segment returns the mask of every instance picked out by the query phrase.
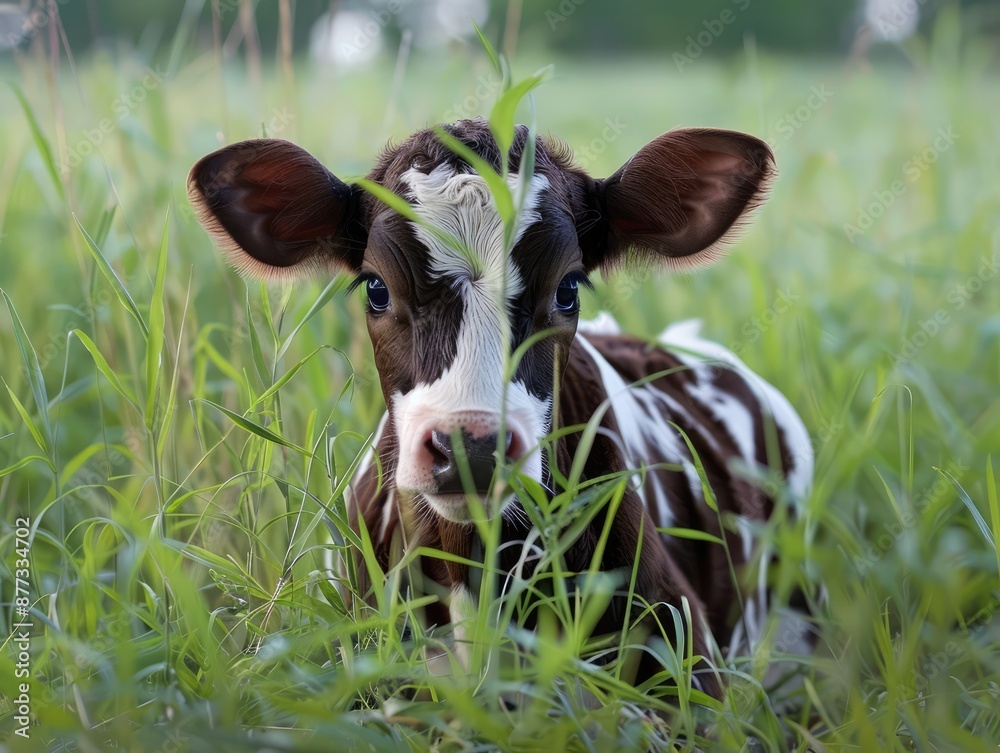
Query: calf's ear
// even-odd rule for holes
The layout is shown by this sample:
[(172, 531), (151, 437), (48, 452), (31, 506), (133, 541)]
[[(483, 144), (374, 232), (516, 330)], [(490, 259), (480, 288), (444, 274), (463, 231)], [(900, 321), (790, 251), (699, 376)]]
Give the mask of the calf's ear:
[(595, 182), (593, 200), (601, 219), (580, 234), (587, 269), (610, 270), (634, 260), (661, 261), (675, 269), (690, 269), (714, 261), (739, 228), (741, 219), (766, 199), (768, 184), (774, 172), (774, 157), (766, 143), (744, 133), (711, 129), (678, 129), (664, 134), (653, 140), (610, 177)]
[(333, 272), (359, 269), (364, 248), (364, 231), (357, 219), (357, 192), (332, 174), (308, 152), (287, 141), (272, 139), (255, 139), (232, 144), (201, 159), (191, 170), (188, 180), (188, 198), (199, 213), (199, 219), (225, 253), (229, 261), (242, 275), (258, 279), (283, 279), (317, 268)]

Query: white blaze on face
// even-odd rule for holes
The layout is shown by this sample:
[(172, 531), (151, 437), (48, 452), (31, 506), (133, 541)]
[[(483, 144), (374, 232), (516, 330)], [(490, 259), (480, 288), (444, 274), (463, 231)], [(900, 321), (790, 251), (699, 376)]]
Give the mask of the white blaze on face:
[[(551, 399), (541, 400), (529, 394), (522, 383), (508, 383), (510, 338), (509, 303), (524, 290), (521, 275), (505, 250), (503, 223), (484, 180), (476, 174), (457, 173), (443, 165), (426, 174), (412, 168), (402, 176), (410, 188), (409, 198), (418, 216), (435, 231), (419, 223), (411, 223), (416, 236), (427, 248), (431, 275), (459, 290), (464, 306), (454, 359), (435, 382), (416, 385), (408, 394), (394, 393), (391, 398), (400, 455), (396, 483), (402, 491), (424, 492), (435, 488), (430, 468), (413, 461), (428, 430), (450, 432), (460, 427), (476, 437), (497, 433), (504, 413), (507, 427), (531, 450), (520, 467), (522, 472), (540, 481), (542, 468), (537, 441), (549, 432)], [(549, 185), (545, 176), (535, 175), (529, 184), (512, 245), (516, 245), (526, 229), (540, 218), (537, 209), (540, 193)], [(512, 191), (517, 195), (519, 176), (510, 176)], [(437, 508), (432, 495), (424, 495)]]

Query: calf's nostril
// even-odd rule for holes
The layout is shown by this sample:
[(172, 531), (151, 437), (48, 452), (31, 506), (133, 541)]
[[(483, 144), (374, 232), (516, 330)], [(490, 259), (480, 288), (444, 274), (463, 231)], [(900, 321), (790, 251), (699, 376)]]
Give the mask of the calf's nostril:
[(524, 440), (523, 435), (513, 432), (508, 432), (506, 438), (506, 447), (505, 452), (507, 461), (512, 463), (521, 460), (527, 453), (527, 447)]
[(438, 474), (448, 470), (452, 465), (454, 458), (454, 452), (450, 435), (436, 430), (431, 432), (430, 436), (425, 441), (425, 446), (432, 460), (434, 474)]

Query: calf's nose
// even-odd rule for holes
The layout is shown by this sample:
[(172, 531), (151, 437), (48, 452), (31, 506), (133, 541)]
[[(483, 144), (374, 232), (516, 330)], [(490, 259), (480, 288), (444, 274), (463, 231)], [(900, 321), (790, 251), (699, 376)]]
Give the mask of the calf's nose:
[[(425, 449), (433, 459), (432, 474), (439, 494), (474, 492), (485, 495), (488, 491), (496, 468), (496, 452), (498, 445), (498, 435), (494, 433), (475, 438), (463, 429), (460, 436), (461, 448), (454, 446), (452, 435), (441, 431), (433, 430), (425, 441)], [(461, 468), (463, 453), (467, 464), (473, 487), (467, 490), (463, 483)], [(513, 439), (513, 432), (507, 432), (505, 440), (505, 454), (509, 455)]]

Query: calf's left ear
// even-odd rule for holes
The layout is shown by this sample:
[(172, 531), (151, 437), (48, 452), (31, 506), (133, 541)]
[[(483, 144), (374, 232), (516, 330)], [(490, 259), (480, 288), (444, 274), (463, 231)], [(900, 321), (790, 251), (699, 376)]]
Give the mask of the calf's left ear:
[(246, 276), (261, 279), (288, 278), (310, 268), (319, 268), (331, 272), (359, 269), (364, 248), (364, 229), (356, 218), (358, 204), (354, 189), (337, 178), (307, 151), (287, 141), (272, 139), (254, 139), (230, 145), (203, 158), (192, 168), (188, 180), (189, 200), (199, 212), (199, 219), (225, 253), (230, 263)]
[(602, 219), (580, 232), (587, 270), (598, 268), (607, 271), (634, 260), (661, 261), (674, 269), (685, 270), (712, 262), (735, 234), (741, 219), (766, 199), (768, 184), (774, 172), (774, 157), (766, 143), (744, 133), (712, 129), (679, 129), (665, 133), (648, 144), (613, 175), (595, 182), (593, 200)]

